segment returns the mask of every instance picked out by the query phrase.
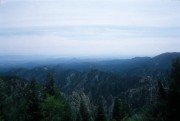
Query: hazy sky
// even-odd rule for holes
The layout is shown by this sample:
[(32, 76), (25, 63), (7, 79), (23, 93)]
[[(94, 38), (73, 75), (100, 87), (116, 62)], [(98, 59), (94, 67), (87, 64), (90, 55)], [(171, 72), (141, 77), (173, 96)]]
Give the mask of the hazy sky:
[(145, 56), (143, 55), (152, 56), (165, 52), (180, 51), (180, 0), (0, 0), (0, 54), (7, 55), (53, 55), (78, 57), (83, 56), (110, 56), (114, 57), (135, 56)]

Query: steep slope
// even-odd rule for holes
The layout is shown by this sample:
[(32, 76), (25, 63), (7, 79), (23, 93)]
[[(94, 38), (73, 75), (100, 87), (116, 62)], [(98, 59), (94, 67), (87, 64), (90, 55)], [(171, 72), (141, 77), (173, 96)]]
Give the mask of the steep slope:
[(92, 103), (96, 103), (99, 96), (104, 96), (109, 106), (108, 109), (112, 104), (108, 103), (111, 98), (113, 99), (118, 96), (119, 97), (124, 97), (128, 98), (130, 104), (133, 109), (137, 109), (142, 106), (146, 104), (151, 103), (156, 100), (157, 88), (157, 80), (161, 80), (164, 85), (167, 83), (169, 71), (171, 68), (171, 63), (174, 58), (180, 57), (180, 53), (165, 53), (160, 55), (159, 55), (152, 58), (148, 57), (137, 57), (132, 59), (118, 60), (94, 61), (88, 62), (73, 60), (73, 62), (64, 63), (60, 63), (56, 65), (51, 65), (41, 66), (30, 69), (24, 68), (14, 69), (5, 74), (8, 75), (14, 75), (29, 80), (34, 77), (40, 83), (44, 82), (48, 73), (53, 73), (55, 81), (60, 88), (66, 95), (70, 95), (75, 93), (82, 92), (86, 94)]

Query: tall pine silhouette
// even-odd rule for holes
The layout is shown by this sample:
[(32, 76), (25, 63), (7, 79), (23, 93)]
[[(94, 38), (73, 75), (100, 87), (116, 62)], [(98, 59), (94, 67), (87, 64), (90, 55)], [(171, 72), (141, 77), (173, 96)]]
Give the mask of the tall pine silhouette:
[(29, 121), (39, 121), (40, 119), (40, 102), (37, 86), (35, 78), (34, 80), (33, 78), (28, 86), (27, 99), (27, 107), (26, 114), (27, 112), (26, 120)]
[(55, 94), (55, 84), (53, 76), (51, 73), (48, 73), (45, 84), (45, 93), (49, 95), (54, 96)]
[(121, 114), (121, 103), (119, 98), (116, 98), (114, 104), (112, 115), (112, 119), (117, 121), (121, 121), (122, 117), (123, 118)]
[(79, 113), (80, 111), (81, 121), (91, 121), (91, 120), (88, 108), (87, 107), (87, 103), (86, 105), (85, 98), (84, 100), (82, 96), (81, 98), (80, 105)]
[(95, 120), (96, 121), (107, 121), (106, 113), (104, 107), (104, 98), (102, 97), (100, 97), (99, 102), (99, 104), (97, 108), (97, 114)]
[(167, 120), (170, 121), (170, 120), (173, 121), (180, 121), (180, 115), (179, 117), (180, 113), (179, 114), (180, 110), (180, 59), (178, 58), (173, 62), (172, 66), (171, 75), (171, 79), (168, 95), (168, 115)]

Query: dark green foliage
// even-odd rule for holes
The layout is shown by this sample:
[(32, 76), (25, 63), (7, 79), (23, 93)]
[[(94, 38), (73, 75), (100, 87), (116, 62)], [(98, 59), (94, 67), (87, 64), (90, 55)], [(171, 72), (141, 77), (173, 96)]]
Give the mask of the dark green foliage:
[(63, 117), (63, 113), (62, 115), (63, 112), (64, 102), (55, 98), (54, 96), (47, 96), (47, 98), (41, 103), (41, 107), (42, 119), (41, 121), (61, 121)]
[(99, 104), (97, 108), (97, 112), (96, 116), (95, 121), (107, 121), (106, 113), (104, 107), (104, 101), (103, 97), (100, 97), (99, 102)]
[(0, 119), (2, 120), (3, 119), (2, 114), (3, 116), (3, 109), (4, 105), (3, 105), (5, 97), (5, 92), (4, 94), (5, 89), (5, 85), (6, 86), (4, 81), (0, 79)]
[(71, 108), (69, 104), (60, 94), (60, 90), (56, 87), (54, 78), (53, 78), (52, 74), (49, 73), (46, 80), (44, 90), (44, 95), (45, 95), (41, 103), (41, 109), (42, 121), (72, 121), (72, 112)]
[(44, 90), (44, 94), (43, 94), (45, 99), (46, 98), (48, 97), (46, 96), (54, 96), (56, 98), (61, 98), (61, 94), (60, 91), (55, 83), (55, 81), (53, 75), (50, 73), (48, 73), (45, 83)]
[(162, 85), (162, 84), (159, 80), (158, 85), (158, 99), (157, 97), (158, 100), (155, 105), (154, 112), (155, 117), (154, 121), (165, 121), (166, 120), (167, 112), (167, 95), (163, 86)]
[(171, 79), (168, 95), (168, 106), (167, 104), (168, 110), (168, 116), (167, 120), (179, 121), (180, 119), (180, 115), (179, 117), (180, 113), (179, 114), (180, 110), (180, 60), (179, 58), (175, 60), (172, 65), (171, 77), (172, 81)]
[(54, 96), (56, 93), (55, 88), (55, 84), (53, 76), (51, 73), (48, 73), (45, 84), (45, 93), (49, 95)]
[(70, 104), (60, 95), (60, 90), (56, 87), (54, 79), (52, 75), (52, 74), (49, 73), (47, 77), (47, 79), (45, 83), (45, 96), (41, 104), (41, 109), (42, 121), (73, 121), (72, 112)]
[(82, 96), (80, 103), (80, 109), (79, 110), (81, 117), (82, 120), (80, 121), (91, 121), (90, 114), (89, 115), (89, 110), (85, 101), (85, 98), (84, 100)]
[(127, 117), (131, 114), (130, 108), (129, 105), (128, 99), (124, 98), (122, 98), (121, 101), (121, 112), (122, 118)]
[[(66, 101), (62, 96), (61, 98), (59, 90), (52, 88), (51, 89), (55, 92), (53, 93), (49, 93), (55, 95), (53, 97), (51, 94), (50, 96), (48, 92), (44, 98), (42, 95), (45, 92), (41, 90), (42, 86), (37, 84), (35, 78), (30, 81), (25, 81), (15, 77), (4, 77), (3, 80), (1, 78), (0, 81), (0, 121), (73, 121), (72, 112), (71, 107), (68, 101)], [(55, 83), (54, 86), (52, 87), (55, 87)]]
[(82, 121), (82, 118), (80, 112), (77, 112), (76, 119), (76, 121)]
[(25, 96), (24, 87), (25, 89), (25, 81), (20, 79), (21, 78), (13, 77), (4, 77), (2, 80), (0, 79), (2, 82), (4, 86), (3, 85), (3, 90), (1, 90), (3, 95), (1, 99), (2, 99), (1, 102), (2, 100), (1, 114), (0, 114), (2, 119), (5, 121), (22, 121), (26, 120), (24, 118), (25, 116), (20, 115), (25, 113), (20, 110), (25, 108), (22, 108), (22, 100), (24, 100)]
[[(0, 81), (0, 121), (74, 121), (72, 120), (81, 121), (92, 121), (92, 117), (97, 121), (107, 121), (107, 119), (111, 119), (111, 121), (180, 121), (179, 115), (180, 109), (180, 60), (176, 59), (172, 65), (171, 75), (169, 84), (165, 85), (162, 85), (168, 82), (159, 81), (157, 89), (157, 81), (151, 85), (145, 85), (151, 80), (147, 80), (143, 83), (138, 83), (141, 78), (137, 76), (130, 76), (127, 78), (125, 72), (122, 77), (122, 75), (118, 73), (118, 74), (100, 71), (98, 70), (87, 70), (87, 72), (77, 72), (71, 71), (62, 76), (58, 74), (55, 74), (63, 78), (57, 83), (62, 84), (63, 92), (61, 96), (60, 90), (56, 87), (55, 80), (52, 74), (48, 74), (45, 84), (39, 83), (38, 85), (34, 79), (30, 81), (25, 80), (15, 77), (3, 77)], [(146, 102), (150, 102), (149, 98), (145, 98), (145, 94), (149, 95), (149, 88), (156, 90), (155, 91), (153, 96), (157, 95), (157, 100), (153, 97), (151, 104)], [(108, 96), (113, 95), (109, 100), (105, 100), (108, 103), (104, 103), (104, 98), (101, 97), (97, 106), (96, 104), (96, 98), (101, 94), (107, 99)], [(145, 69), (139, 72), (135, 69), (134, 75), (138, 75), (142, 72), (146, 74)], [(72, 101), (71, 95), (69, 95), (72, 91), (76, 91)], [(78, 91), (83, 92), (85, 96), (78, 95)], [(142, 91), (148, 92), (138, 97)], [(113, 98), (117, 96), (122, 98), (120, 99), (116, 98), (113, 103)], [(106, 114), (105, 107), (106, 107), (108, 114), (108, 118)], [(133, 107), (133, 103), (140, 106)], [(143, 111), (141, 106), (147, 107)], [(88, 99), (84, 98), (87, 95)], [(144, 100), (140, 101), (142, 97)], [(59, 82), (63, 80), (63, 83)], [(131, 113), (129, 107), (131, 107)], [(75, 116), (72, 114), (78, 114)], [(57, 81), (59, 79), (56, 77)], [(81, 90), (82, 86), (84, 88)], [(70, 99), (71, 105), (69, 102)], [(142, 109), (136, 108), (138, 107)], [(39, 80), (36, 81), (40, 82)]]
[(161, 83), (162, 82), (158, 82), (158, 88), (159, 86), (158, 91), (157, 102), (151, 106), (146, 115), (146, 119), (148, 119), (148, 121), (167, 121), (167, 103), (166, 94), (164, 89)]
[(66, 102), (63, 109), (64, 112), (62, 121), (73, 121), (73, 114), (72, 109), (69, 103)]
[(124, 118), (129, 116), (130, 114), (130, 110), (129, 105), (127, 99), (126, 99), (122, 97), (121, 99), (117, 98), (115, 99), (113, 109), (112, 115), (112, 119), (117, 120), (115, 121), (120, 121)]
[(4, 121), (1, 115), (0, 116), (0, 121)]
[(40, 97), (37, 87), (36, 80), (34, 79), (33, 78), (28, 86), (26, 100), (27, 101), (26, 104), (27, 102), (26, 108), (25, 110), (27, 114), (26, 115), (26, 121), (39, 121), (40, 119)]
[(178, 59), (177, 59), (173, 62), (172, 66), (171, 75), (170, 86), (169, 84), (168, 94), (166, 94), (166, 92), (163, 87), (161, 83), (162, 82), (158, 82), (158, 86), (159, 88), (157, 102), (151, 108), (149, 112), (148, 114), (147, 112), (148, 121), (179, 121), (180, 119), (179, 115), (180, 109), (180, 60)]
[(180, 89), (180, 58), (178, 58), (173, 62), (172, 67), (171, 74), (172, 84), (173, 82), (178, 89), (179, 91)]
[[(147, 117), (143, 114), (146, 113), (144, 111), (140, 113), (137, 113), (131, 116), (132, 117), (127, 117), (122, 120), (123, 121), (150, 121), (150, 120), (145, 118)], [(113, 121), (115, 121), (114, 119)]]
[(122, 121), (120, 120), (124, 117), (122, 117), (121, 108), (121, 103), (119, 98), (116, 98), (114, 103), (112, 115), (112, 119), (116, 120), (117, 121)]

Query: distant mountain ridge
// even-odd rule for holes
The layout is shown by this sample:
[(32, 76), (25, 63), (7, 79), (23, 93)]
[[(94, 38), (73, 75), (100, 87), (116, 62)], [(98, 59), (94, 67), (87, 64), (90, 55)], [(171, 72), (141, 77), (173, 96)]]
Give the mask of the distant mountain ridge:
[[(32, 63), (33, 67), (31, 68), (26, 68), (25, 64), (20, 65), (14, 68), (15, 67), (8, 69), (11, 70), (6, 73), (15, 74), (21, 73), (24, 75), (27, 75), (23, 73), (24, 72), (22, 71), (32, 73), (30, 72), (38, 71), (38, 70), (43, 72), (44, 71), (46, 72), (51, 71), (55, 72), (58, 71), (70, 70), (83, 71), (91, 70), (95, 69), (107, 72), (117, 73), (126, 72), (126, 71), (142, 69), (153, 70), (159, 69), (168, 70), (170, 67), (173, 60), (174, 59), (179, 57), (180, 59), (180, 52), (174, 52), (170, 53), (165, 53), (158, 55), (154, 57), (137, 57), (130, 59), (126, 59), (106, 60), (95, 60), (97, 61), (89, 60), (83, 60), (79, 59), (73, 60), (57, 60), (59, 59), (53, 60), (49, 60), (51, 59), (44, 61), (36, 61), (38, 62), (28, 63), (27, 65), (31, 66)], [(46, 68), (45, 70), (42, 69)]]
[(2, 69), (10, 70), (13, 68), (27, 68), (31, 69), (35, 67), (46, 66), (51, 66), (51, 67), (59, 65), (63, 65), (63, 67), (68, 67), (68, 65), (70, 65), (75, 68), (79, 66), (83, 66), (84, 68), (88, 68), (88, 66), (94, 67), (105, 68), (111, 66), (110, 69), (117, 69), (114, 67), (118, 66), (122, 66), (122, 68), (132, 68), (143, 65), (144, 64), (150, 63), (154, 63), (158, 64), (159, 63), (168, 64), (169, 67), (169, 62), (174, 58), (180, 57), (180, 52), (167, 52), (169, 53), (165, 53), (158, 55), (154, 57), (135, 57), (131, 59), (90, 59), (66, 58), (51, 58), (43, 56), (42, 57), (34, 56), (29, 56), (31, 57), (25, 56), (0, 56), (0, 71), (4, 71)]
[(164, 53), (160, 55), (153, 57), (138, 57), (130, 59), (122, 59), (98, 61), (85, 61), (76, 59), (76, 60), (65, 62), (61, 62), (53, 64), (47, 64), (42, 66), (38, 66), (33, 68), (22, 68), (12, 69), (7, 72), (3, 73), (3, 75), (12, 76), (16, 76), (28, 80), (34, 78), (40, 83), (44, 82), (48, 73), (52, 73), (57, 84), (63, 93), (70, 95), (74, 92), (83, 92), (95, 103), (100, 95), (107, 99), (112, 96), (115, 97), (124, 95), (130, 99), (131, 103), (134, 108), (138, 108), (151, 101), (155, 100), (157, 92), (157, 81), (161, 81), (165, 86), (168, 82), (169, 73), (173, 59), (180, 57), (180, 53), (173, 53)]

